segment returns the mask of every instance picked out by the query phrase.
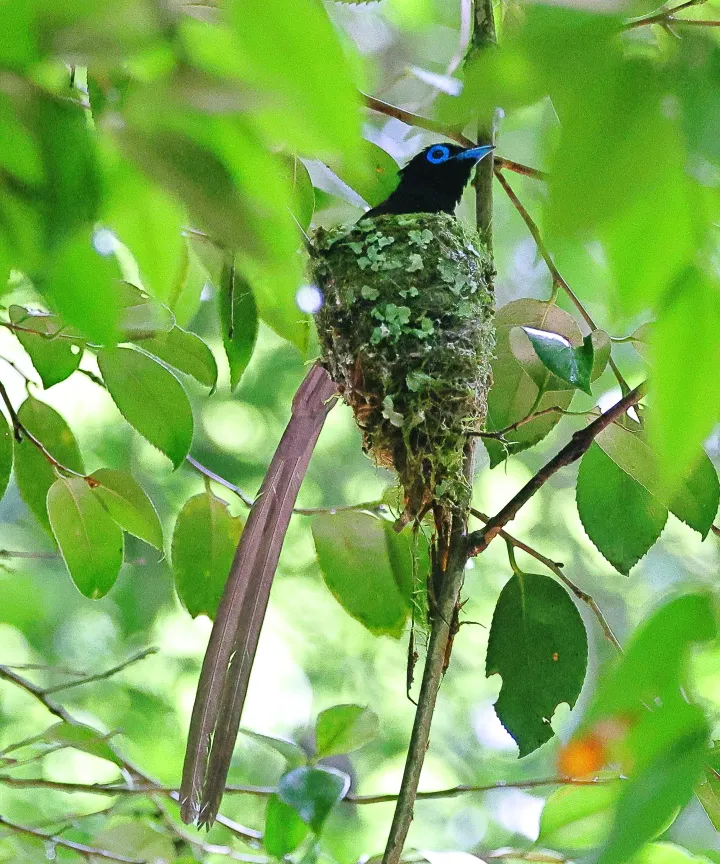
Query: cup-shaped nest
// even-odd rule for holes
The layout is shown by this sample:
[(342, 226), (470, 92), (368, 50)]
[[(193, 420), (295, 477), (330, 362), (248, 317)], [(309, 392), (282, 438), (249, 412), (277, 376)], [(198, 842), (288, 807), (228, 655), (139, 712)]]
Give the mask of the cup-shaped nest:
[(447, 213), (380, 216), (349, 226), (318, 230), (314, 239), (313, 276), (325, 299), (316, 317), (323, 363), (352, 409), (363, 436), (364, 448), (379, 466), (396, 469), (405, 494), (405, 520), (419, 517), (434, 503), (447, 507), (467, 505), (470, 490), (462, 469), (469, 436), (482, 429), (487, 413), (487, 395), (491, 382), (491, 360), (494, 346), (492, 264), (479, 236)]

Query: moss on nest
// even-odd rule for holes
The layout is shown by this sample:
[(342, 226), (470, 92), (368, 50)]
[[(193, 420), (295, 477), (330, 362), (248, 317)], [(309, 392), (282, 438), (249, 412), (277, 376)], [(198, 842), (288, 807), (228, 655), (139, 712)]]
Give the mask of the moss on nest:
[(494, 345), (492, 265), (478, 235), (447, 214), (416, 214), (378, 217), (350, 226), (318, 230), (314, 238), (313, 275), (324, 296), (324, 305), (316, 316), (323, 363), (353, 410), (364, 441), (364, 448), (381, 467), (395, 467), (405, 492), (405, 518), (413, 518), (424, 512), (432, 501), (448, 507), (469, 501), (469, 489), (462, 472), (463, 458), (468, 433), (481, 430), (487, 412), (487, 394), (491, 381), (490, 362)]

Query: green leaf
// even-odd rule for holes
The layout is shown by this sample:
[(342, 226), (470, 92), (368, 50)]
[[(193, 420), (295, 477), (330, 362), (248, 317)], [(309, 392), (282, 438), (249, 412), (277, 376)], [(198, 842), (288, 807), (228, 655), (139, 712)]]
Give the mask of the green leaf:
[(13, 433), (3, 413), (0, 423), (0, 499), (3, 497), (7, 488), (12, 468), (13, 458)]
[(15, 336), (28, 354), (33, 365), (40, 376), (44, 388), (48, 388), (66, 379), (78, 368), (82, 354), (80, 347), (71, 340), (56, 335), (64, 329), (62, 323), (54, 316), (41, 313), (36, 313), (17, 305), (11, 305), (8, 310), (11, 323), (21, 328), (13, 331)]
[(673, 702), (665, 705), (655, 712), (646, 712), (632, 733), (630, 747), (635, 764), (630, 781), (624, 785), (617, 806), (613, 828), (598, 860), (602, 864), (622, 864), (663, 831), (673, 822), (677, 814), (691, 799), (694, 786), (701, 777), (706, 753), (706, 744), (709, 728), (702, 712), (697, 706), (687, 704), (677, 692)]
[(92, 845), (113, 854), (150, 862), (169, 862), (176, 861), (176, 850), (172, 841), (154, 822), (136, 817), (118, 816), (111, 822), (106, 822), (104, 828), (92, 838)]
[(117, 341), (119, 330), (120, 301), (117, 283), (118, 271), (114, 258), (103, 257), (93, 249), (90, 230), (79, 234), (62, 245), (48, 258), (45, 277), (38, 285), (40, 291), (65, 322), (75, 327), (92, 342), (99, 344), (108, 344)]
[(316, 726), (316, 754), (318, 758), (324, 758), (332, 755), (348, 753), (358, 749), (376, 737), (379, 731), (379, 718), (370, 708), (357, 705), (336, 705), (318, 714)]
[(217, 383), (218, 370), (214, 355), (208, 345), (198, 336), (177, 326), (166, 332), (149, 339), (144, 339), (138, 343), (141, 349), (153, 355), (179, 371), (192, 376), (201, 384), (214, 390)]
[(226, 503), (207, 492), (190, 498), (179, 513), (172, 538), (172, 564), (177, 592), (181, 600), (193, 617), (203, 613), (214, 619), (243, 526), (242, 520), (229, 514)]
[(315, 206), (315, 193), (309, 173), (305, 165), (296, 155), (289, 160), (289, 167), (294, 204), (293, 213), (300, 228), (307, 232), (311, 224)]
[(711, 280), (695, 268), (688, 268), (672, 285), (668, 294), (668, 301), (654, 327), (651, 339), (651, 352), (654, 368), (651, 384), (652, 399), (648, 420), (650, 439), (659, 456), (658, 466), (668, 487), (676, 486), (696, 458), (703, 441), (720, 417), (720, 406), (717, 395), (717, 371), (720, 366), (720, 283)]
[(103, 220), (111, 227), (118, 237), (130, 250), (138, 265), (144, 286), (159, 300), (164, 303), (170, 301), (183, 269), (185, 254), (185, 240), (182, 234), (185, 217), (183, 210), (169, 195), (130, 166), (124, 161), (109, 179), (110, 191)]
[(128, 282), (121, 282), (118, 287), (121, 305), (120, 326), (123, 338), (129, 340), (138, 340), (151, 338), (169, 332), (175, 324), (174, 316), (168, 307), (159, 303), (144, 290)]
[(269, 797), (266, 813), (263, 841), (266, 851), (275, 858), (281, 859), (296, 849), (307, 835), (309, 831), (309, 827), (300, 817), (294, 808), (280, 799), (276, 793)]
[(500, 674), (503, 678), (499, 697), (495, 705), (496, 714), (518, 745), (521, 757), (535, 750), (554, 735), (550, 722), (557, 705), (564, 702), (573, 707), (581, 690), (587, 665), (587, 638), (584, 625), (575, 605), (565, 589), (550, 577), (534, 574), (515, 574), (504, 587), (497, 602), (489, 635), (486, 664), (486, 675)]
[(601, 376), (605, 369), (611, 356), (612, 343), (607, 333), (603, 330), (592, 330), (591, 336), (594, 354), (593, 366), (590, 380), (595, 381)]
[(223, 342), (230, 369), (231, 389), (235, 389), (252, 356), (258, 332), (258, 316), (252, 289), (236, 268), (232, 258), (228, 257), (224, 262), (219, 287), (220, 318)]
[(679, 485), (669, 489), (659, 470), (656, 455), (639, 432), (618, 424), (612, 424), (596, 437), (596, 442), (617, 466), (643, 486), (662, 504), (681, 520), (705, 537), (709, 532), (718, 509), (720, 490), (715, 470), (706, 454), (702, 451), (693, 470), (686, 473)]
[(620, 467), (594, 442), (582, 459), (577, 479), (576, 496), (579, 517), (588, 536), (603, 556), (622, 574), (628, 575), (632, 567), (642, 558), (658, 539), (667, 521), (668, 509)]
[(98, 355), (98, 364), (109, 393), (123, 416), (142, 436), (171, 460), (176, 469), (182, 463), (190, 449), (193, 433), (193, 419), (191, 407), (184, 389), (174, 374), (149, 356), (129, 348), (101, 349)]
[[(530, 299), (512, 301), (498, 311), (495, 318), (496, 336), (496, 349), (493, 364), (493, 385), (489, 393), (487, 427), (488, 431), (498, 431), (528, 416), (533, 410), (538, 412), (550, 407), (569, 408), (574, 392), (557, 377), (550, 374), (535, 353), (527, 337), (520, 332), (523, 344), (511, 343), (511, 334), (517, 327), (528, 326), (561, 334), (573, 344), (582, 342), (582, 335), (572, 316), (552, 304)], [(489, 439), (484, 442), (491, 459), (491, 468), (500, 464), (510, 452), (517, 453), (539, 442), (555, 427), (562, 417), (562, 412), (549, 413), (522, 425), (516, 430), (505, 435), (505, 443)], [(540, 383), (548, 390), (537, 403)]]
[(346, 794), (350, 785), (350, 778), (342, 772), (329, 768), (300, 766), (282, 776), (278, 784), (278, 795), (283, 802), (293, 807), (302, 820), (316, 833), (320, 832), (324, 822), (332, 809)]
[(563, 380), (591, 395), (590, 380), (594, 362), (594, 349), (591, 334), (585, 337), (581, 346), (573, 347), (569, 341), (558, 334), (529, 327), (523, 327), (537, 355), (547, 369)]
[(48, 492), (47, 501), (48, 515), (52, 530), (68, 570), (74, 583), (86, 597), (97, 599), (105, 595), (113, 585), (122, 566), (124, 545), (122, 531), (91, 491), (85, 479), (77, 477), (61, 478), (55, 481)]
[(650, 844), (641, 849), (637, 855), (633, 857), (632, 864), (708, 864), (709, 858), (691, 854), (688, 850), (669, 842), (659, 842)]
[(599, 846), (607, 836), (613, 820), (614, 810), (621, 791), (622, 781), (612, 783), (602, 782), (597, 785), (573, 786), (565, 786), (553, 792), (546, 801), (541, 815), (538, 841), (543, 847), (567, 851), (589, 851)]
[(369, 206), (373, 207), (385, 200), (396, 187), (399, 181), (399, 166), (392, 156), (377, 145), (363, 138), (362, 144), (363, 158), (353, 162), (344, 162), (340, 160), (331, 160), (328, 166), (340, 179), (349, 186), (363, 198)]
[(44, 739), (53, 743), (58, 743), (89, 754), (123, 767), (125, 763), (114, 753), (107, 740), (108, 736), (104, 736), (94, 728), (85, 725), (60, 722), (48, 728), (43, 734)]
[[(83, 462), (74, 436), (64, 419), (50, 406), (30, 396), (20, 406), (18, 417), (23, 427), (42, 443), (47, 452), (63, 466), (79, 473), (84, 473)], [(48, 491), (58, 477), (47, 458), (33, 442), (24, 437), (22, 442), (14, 444), (15, 474), (19, 492), (25, 503), (38, 521), (47, 531), (51, 531), (47, 510), (47, 499)]]
[(157, 549), (163, 549), (163, 535), (161, 523), (152, 501), (130, 473), (110, 468), (101, 468), (91, 474), (90, 478), (93, 482), (91, 487), (112, 518), (126, 531)]
[(667, 603), (647, 619), (633, 638), (621, 660), (606, 678), (586, 719), (591, 723), (608, 716), (637, 716), (645, 712), (645, 706), (659, 700), (666, 703), (680, 698), (680, 689), (685, 679), (691, 646), (695, 643), (708, 641), (716, 637), (717, 630), (710, 598), (703, 594), (681, 596)]
[(303, 749), (299, 745), (292, 741), (286, 739), (264, 735), (248, 729), (240, 728), (239, 732), (263, 745), (272, 749), (281, 755), (287, 762), (291, 768), (307, 763), (307, 755)]
[[(400, 534), (407, 550), (398, 560), (389, 554), (385, 521), (365, 513), (349, 511), (344, 513), (317, 516), (313, 521), (312, 529), (319, 565), (326, 584), (345, 611), (376, 635), (388, 635), (399, 639), (404, 630), (411, 606), (412, 567), (412, 551), (410, 538)], [(418, 572), (427, 572), (419, 563)]]
[(703, 779), (694, 792), (700, 801), (708, 817), (716, 830), (720, 832), (720, 742), (715, 741), (707, 757)]
[(250, 8), (237, 0), (228, 9), (236, 43), (245, 58), (245, 76), (249, 84), (273, 93), (276, 97), (267, 111), (259, 114), (258, 121), (277, 136), (276, 140), (295, 142), (299, 151), (331, 154), (342, 153), (349, 161), (359, 158), (360, 125), (357, 91), (337, 35), (324, 9), (312, 0), (285, 0), (279, 5), (257, 4)]

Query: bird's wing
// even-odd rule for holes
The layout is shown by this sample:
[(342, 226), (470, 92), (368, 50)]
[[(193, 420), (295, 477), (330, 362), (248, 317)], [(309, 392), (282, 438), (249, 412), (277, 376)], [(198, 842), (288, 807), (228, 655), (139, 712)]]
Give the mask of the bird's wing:
[(184, 822), (211, 825), (217, 813), (224, 789), (261, 628), (279, 555), (299, 489), (327, 414), (334, 403), (338, 391), (326, 371), (316, 363), (307, 375), (294, 397), (291, 418), (274, 455), (240, 540), (217, 613), (200, 675), (189, 731), (180, 794), (181, 814)]

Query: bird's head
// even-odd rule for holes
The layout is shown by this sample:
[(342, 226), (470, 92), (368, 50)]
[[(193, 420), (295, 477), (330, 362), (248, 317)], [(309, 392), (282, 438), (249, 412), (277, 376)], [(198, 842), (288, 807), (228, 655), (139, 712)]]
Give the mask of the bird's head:
[(366, 214), (364, 218), (387, 213), (446, 212), (453, 213), (470, 178), (474, 166), (495, 149), (489, 145), (466, 147), (449, 142), (431, 145), (413, 157), (399, 173), (399, 184), (387, 200)]

